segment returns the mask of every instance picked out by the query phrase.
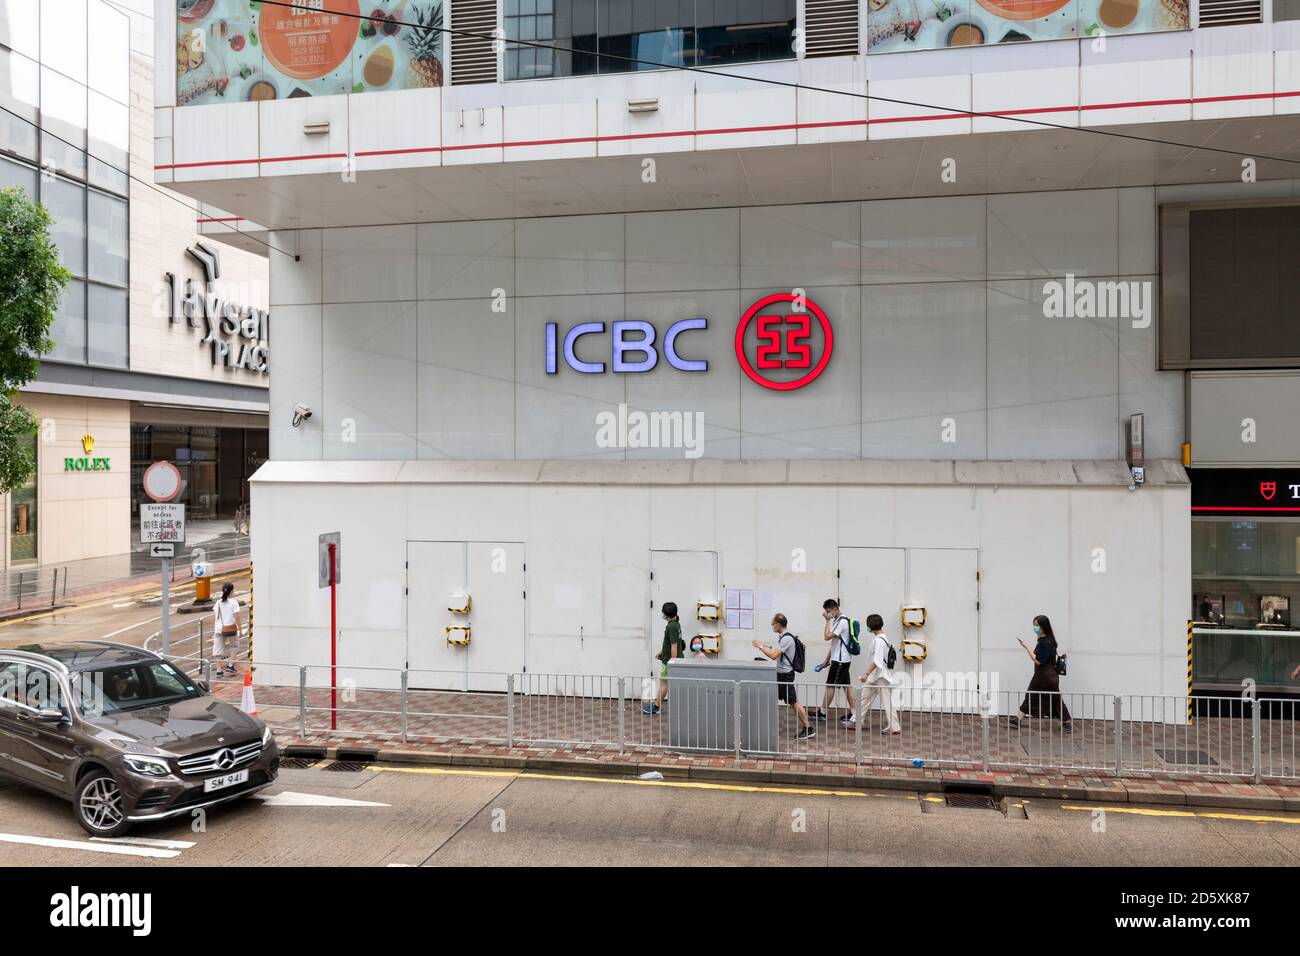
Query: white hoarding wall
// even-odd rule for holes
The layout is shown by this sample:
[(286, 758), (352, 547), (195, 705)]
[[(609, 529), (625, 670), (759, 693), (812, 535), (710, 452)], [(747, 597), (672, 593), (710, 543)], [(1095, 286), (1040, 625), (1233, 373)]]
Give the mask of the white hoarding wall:
[[(349, 550), (349, 574), (339, 591), (339, 665), (362, 686), (396, 686), (400, 667), (461, 671), (648, 675), (663, 632), (656, 603), (671, 599), (680, 606), (685, 634), (721, 631), (723, 659), (748, 660), (776, 610), (810, 643), (810, 667), (824, 653), (819, 612), (824, 598), (840, 594), (854, 617), (880, 612), (896, 642), (901, 603), (926, 605), (929, 660), (908, 668), (963, 679), (973, 670), (987, 675), (981, 685), (1018, 692), (1031, 676), (1017, 637), (1032, 641), (1031, 617), (1047, 613), (1072, 664), (1063, 691), (1178, 695), (1185, 692), (1186, 613), (1190, 576), (1189, 489), (1176, 463), (1152, 462), (1147, 486), (1130, 492), (1117, 462), (981, 463), (958, 462), (673, 464), (541, 462), (269, 463), (252, 482), (259, 660), (296, 665), (268, 671), (267, 680), (296, 683), (298, 665), (329, 661), (329, 600), (317, 586), (317, 535), (338, 529)], [(718, 627), (694, 620), (696, 601), (725, 600), (722, 589), (753, 591), (753, 629)], [(470, 645), (449, 646), (444, 627), (469, 621), (474, 626)], [(651, 567), (673, 576), (672, 595), (650, 580)], [(468, 618), (446, 611), (462, 605), (464, 591), (474, 602)], [(323, 684), (328, 671), (314, 670), (309, 682)]]

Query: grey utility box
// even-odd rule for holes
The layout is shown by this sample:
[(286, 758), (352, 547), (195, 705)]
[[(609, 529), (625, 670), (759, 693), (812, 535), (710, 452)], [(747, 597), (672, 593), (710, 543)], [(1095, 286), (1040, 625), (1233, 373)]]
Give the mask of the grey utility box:
[(778, 707), (775, 663), (767, 661), (728, 661), (672, 659), (668, 668), (669, 695), (666, 707), (669, 727), (669, 746), (673, 748), (730, 751), (735, 750), (735, 695), (739, 690), (741, 711), (740, 730), (741, 749), (752, 752), (776, 752), (778, 736)]

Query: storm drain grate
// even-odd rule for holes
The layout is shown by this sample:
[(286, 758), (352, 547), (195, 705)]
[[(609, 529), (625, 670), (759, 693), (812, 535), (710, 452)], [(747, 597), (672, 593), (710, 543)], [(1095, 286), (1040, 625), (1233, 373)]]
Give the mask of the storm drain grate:
[(283, 757), (280, 763), (281, 769), (307, 769), (313, 767), (319, 762), (317, 758), (299, 757)]
[(1156, 748), (1156, 752), (1166, 764), (1206, 766), (1217, 766), (1218, 764), (1207, 752), (1200, 750), (1166, 749)]
[(351, 761), (334, 761), (321, 768), (326, 771), (337, 772), (359, 772), (369, 768), (369, 762)]
[(962, 809), (999, 810), (996, 800), (990, 795), (966, 793), (944, 793), (946, 806), (953, 808)]

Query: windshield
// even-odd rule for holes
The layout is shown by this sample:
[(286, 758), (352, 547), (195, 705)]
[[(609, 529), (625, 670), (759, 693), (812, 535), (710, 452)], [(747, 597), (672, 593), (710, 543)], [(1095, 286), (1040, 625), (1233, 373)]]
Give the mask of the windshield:
[(201, 693), (193, 681), (167, 662), (154, 661), (107, 669), (81, 672), (74, 675), (73, 692), (84, 713), (88, 715), (117, 713), (150, 707), (163, 706), (198, 697)]

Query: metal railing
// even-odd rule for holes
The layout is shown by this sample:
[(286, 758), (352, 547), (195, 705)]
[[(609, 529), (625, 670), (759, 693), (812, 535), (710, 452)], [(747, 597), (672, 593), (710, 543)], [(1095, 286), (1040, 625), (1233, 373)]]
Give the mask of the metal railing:
[(43, 607), (53, 607), (66, 596), (68, 569), (64, 566), (36, 567), (28, 569), (14, 569), (7, 573), (0, 594), (0, 612), (15, 612)]
[(567, 674), (511, 674), (339, 666), (332, 692), (329, 666), (247, 661), (237, 653), (225, 662), (234, 672), (227, 677), (214, 674), (220, 662), (187, 654), (178, 658), (187, 669), (208, 679), (215, 693), (238, 701), (245, 666), (255, 669), (258, 714), (274, 727), (305, 737), (320, 734), (390, 740), (516, 746), (713, 753), (739, 762), (746, 757), (852, 762), (857, 764), (1088, 771), (1127, 776), (1221, 776), (1259, 780), (1300, 778), (1300, 701), (1235, 697), (1191, 697), (1171, 696), (985, 691), (964, 688), (893, 688), (887, 711), (883, 694), (855, 683), (852, 707), (840, 688), (820, 716), (827, 689), (825, 683), (672, 678), (664, 706), (655, 713), (657, 678)]

